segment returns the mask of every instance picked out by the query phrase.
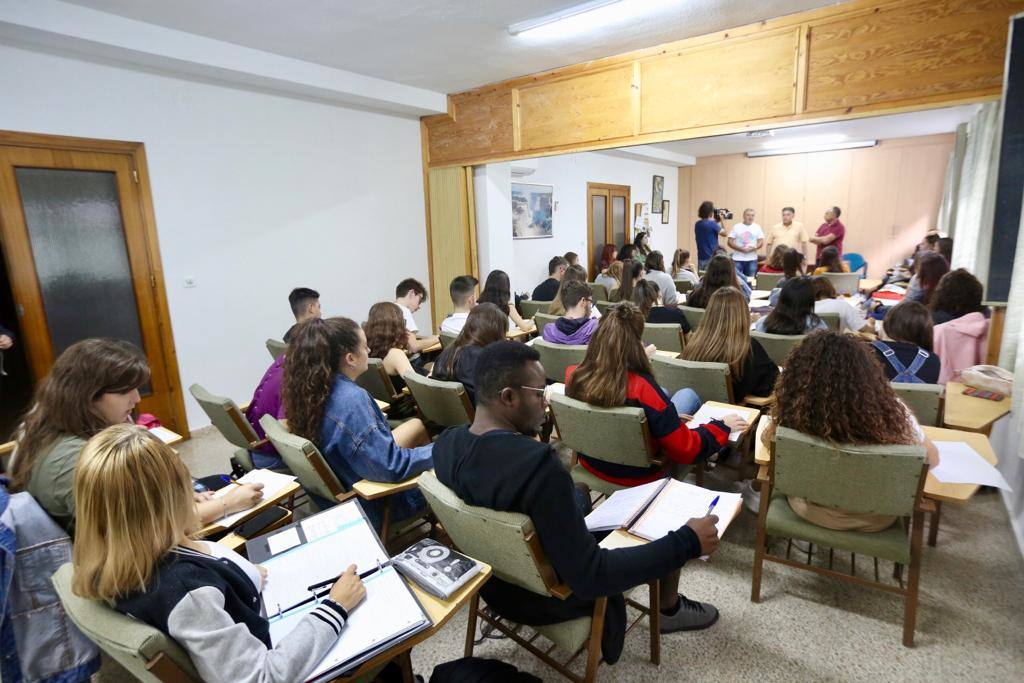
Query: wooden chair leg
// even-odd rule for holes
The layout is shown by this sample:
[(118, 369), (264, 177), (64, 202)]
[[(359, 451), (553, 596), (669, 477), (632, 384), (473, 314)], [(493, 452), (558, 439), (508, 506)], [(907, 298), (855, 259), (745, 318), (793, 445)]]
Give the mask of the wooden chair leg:
[(394, 660), (398, 665), (401, 671), (402, 679), (403, 683), (415, 683), (415, 675), (414, 677), (411, 661), (411, 649), (405, 651)]
[(657, 666), (660, 665), (660, 580), (649, 581), (649, 624), (651, 633), (650, 640), (650, 661)]
[(923, 513), (919, 511), (914, 513), (911, 534), (911, 554), (906, 591), (903, 642), (905, 647), (913, 647), (916, 622), (916, 616), (922, 548), (923, 532)]
[(391, 504), (392, 497), (388, 496), (385, 500), (380, 537), (382, 542), (386, 545), (389, 539), (390, 526)]
[(479, 606), (479, 594), (475, 593), (471, 599), (469, 606), (468, 622), (465, 643), (464, 656), (469, 657), (473, 655), (475, 637), (476, 633), (477, 613)]
[(766, 543), (766, 518), (771, 495), (771, 487), (763, 483), (761, 487), (761, 492), (755, 544), (755, 557), (752, 578), (751, 601), (757, 604), (760, 600), (760, 590)]
[(594, 609), (588, 645), (586, 670), (583, 679), (584, 683), (591, 683), (595, 680), (601, 654), (601, 645), (607, 602), (607, 597), (602, 597), (596, 601)]
[(936, 500), (934, 503), (935, 511), (931, 514), (930, 525), (928, 540), (928, 544), (931, 548), (936, 546), (941, 514), (942, 505), (941, 501)]

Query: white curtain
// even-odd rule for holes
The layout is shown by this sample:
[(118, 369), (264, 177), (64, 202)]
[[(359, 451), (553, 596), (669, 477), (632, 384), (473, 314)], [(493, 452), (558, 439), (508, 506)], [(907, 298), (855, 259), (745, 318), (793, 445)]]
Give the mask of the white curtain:
[[(998, 151), (1000, 124), (1000, 102), (991, 102), (983, 105), (980, 111), (966, 124), (966, 141), (962, 141), (963, 154), (958, 183), (951, 181), (947, 189), (951, 190), (951, 185), (956, 185), (955, 199), (951, 198), (949, 212), (952, 222), (947, 231), (954, 236), (953, 267), (967, 268), (983, 282), (987, 280), (991, 241), (998, 163)], [(955, 173), (949, 175), (955, 179)]]
[(957, 127), (954, 147), (950, 154), (944, 181), (944, 191), (937, 219), (937, 227), (939, 231), (951, 237), (955, 237), (955, 224), (960, 184), (967, 139), (967, 123), (962, 123)]
[[(1022, 220), (1017, 242), (1009, 298), (1007, 305), (1003, 336), (1001, 343), (999, 365), (1014, 372), (1014, 390), (1012, 400), (1012, 419), (1017, 427), (1016, 434), (1024, 434), (1024, 351), (1024, 296), (1024, 207), (1022, 207)], [(1024, 439), (1016, 447), (1016, 452), (1024, 459)]]

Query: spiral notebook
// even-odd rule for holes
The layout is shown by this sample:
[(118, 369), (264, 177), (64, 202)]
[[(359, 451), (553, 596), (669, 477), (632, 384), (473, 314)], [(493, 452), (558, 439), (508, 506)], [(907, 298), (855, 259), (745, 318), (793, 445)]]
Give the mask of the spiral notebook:
[(276, 645), (326, 596), (334, 579), (350, 565), (355, 564), (366, 589), (366, 598), (352, 612), (337, 642), (310, 674), (309, 681), (329, 680), (351, 670), (386, 649), (430, 626), (431, 620), (416, 597), (394, 567), (376, 532), (357, 501), (351, 500), (246, 543), (249, 560), (264, 566), (268, 573), (262, 596), (264, 615), (268, 618), (271, 641)]

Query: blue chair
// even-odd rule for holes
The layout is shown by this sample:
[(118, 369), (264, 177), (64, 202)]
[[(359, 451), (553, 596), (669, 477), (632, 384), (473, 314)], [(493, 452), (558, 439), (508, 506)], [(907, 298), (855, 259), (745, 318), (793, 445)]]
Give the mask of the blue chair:
[(868, 264), (862, 255), (858, 253), (847, 253), (843, 255), (843, 260), (847, 262), (851, 273), (863, 269), (862, 277), (867, 277), (867, 268)]

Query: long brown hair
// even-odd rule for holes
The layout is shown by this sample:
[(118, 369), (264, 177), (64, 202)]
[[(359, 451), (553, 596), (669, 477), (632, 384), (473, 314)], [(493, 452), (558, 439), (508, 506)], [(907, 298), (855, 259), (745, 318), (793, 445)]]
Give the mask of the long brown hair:
[(437, 375), (453, 377), (457, 359), (463, 348), (474, 346), (483, 347), (493, 342), (505, 339), (508, 326), (508, 315), (500, 310), (494, 303), (485, 302), (477, 305), (471, 309), (459, 335), (442, 354), (437, 360)]
[(690, 257), (690, 252), (687, 250), (682, 248), (678, 248), (674, 251), (671, 267), (671, 276), (676, 280), (679, 274), (685, 267)]
[(752, 352), (749, 328), (750, 313), (745, 297), (738, 289), (730, 286), (718, 289), (711, 297), (700, 325), (690, 339), (685, 348), (681, 357), (686, 360), (707, 362), (728, 363), (733, 379), (741, 379), (745, 363)]
[(922, 303), (927, 306), (943, 276), (949, 272), (949, 264), (944, 257), (936, 252), (924, 252), (918, 255), (917, 270), (916, 274), (922, 294)]
[(146, 358), (138, 348), (126, 341), (107, 338), (93, 338), (80, 341), (70, 346), (58, 357), (49, 374), (37, 387), (31, 407), (25, 416), (9, 475), (13, 491), (23, 490), (27, 484), (34, 464), (46, 448), (61, 435), (72, 435), (86, 440), (110, 425), (94, 409), (94, 402), (106, 393), (125, 393), (141, 387), (150, 380), (150, 371)]
[(358, 324), (351, 320), (340, 316), (326, 319), (312, 319), (299, 324), (291, 338), (284, 363), (281, 393), (291, 432), (318, 444), (327, 401), (332, 390), (334, 379), (340, 368), (343, 356), (348, 352), (357, 353), (360, 342)]
[(784, 270), (783, 264), (783, 260), (787, 252), (790, 251), (790, 247), (780, 244), (775, 247), (767, 261), (766, 266), (781, 272)]
[(633, 291), (635, 285), (634, 280), (641, 277), (644, 267), (642, 262), (631, 260), (623, 261), (623, 272), (620, 281), (620, 285), (618, 289), (618, 296), (620, 301), (627, 302), (632, 301)]
[(554, 299), (549, 306), (547, 312), (553, 315), (565, 315), (565, 309), (562, 299), (562, 293), (567, 283), (572, 281), (587, 282), (587, 274), (585, 269), (578, 264), (567, 267), (557, 293)]
[(74, 486), (76, 506), (76, 540), (72, 555), (74, 569), (73, 592), (82, 597), (112, 601), (119, 597), (146, 589), (160, 560), (199, 525), (189, 472), (176, 453), (144, 428), (126, 424), (108, 427), (89, 440), (76, 463)]
[(817, 266), (827, 268), (826, 272), (833, 273), (840, 273), (845, 272), (843, 268), (843, 262), (836, 247), (832, 246), (826, 246), (821, 252)]
[(639, 309), (645, 320), (649, 315), (652, 308), (656, 305), (660, 292), (660, 288), (653, 282), (646, 280), (641, 280), (636, 286), (633, 291), (632, 301)]
[(687, 299), (687, 305), (699, 308), (705, 308), (713, 294), (722, 287), (731, 286), (741, 290), (734, 263), (729, 257), (719, 254), (710, 259), (701, 282), (690, 294)]
[(602, 318), (588, 345), (584, 359), (569, 379), (566, 389), (567, 396), (601, 407), (617, 407), (625, 404), (629, 373), (654, 375), (642, 341), (644, 318), (639, 309), (631, 302), (623, 302), (614, 306)]
[(404, 316), (400, 308), (392, 302), (378, 302), (370, 308), (367, 321), (363, 327), (367, 340), (370, 357), (383, 359), (391, 349), (396, 348), (405, 351), (408, 347), (408, 334)]
[[(833, 443), (875, 445), (917, 443), (907, 410), (895, 393), (880, 364), (866, 344), (849, 335), (823, 330), (808, 335), (789, 355), (785, 370), (777, 380), (771, 412), (772, 421), (764, 438), (766, 443), (770, 442), (777, 424)], [(823, 378), (856, 378), (856, 381), (830, 381)]]

